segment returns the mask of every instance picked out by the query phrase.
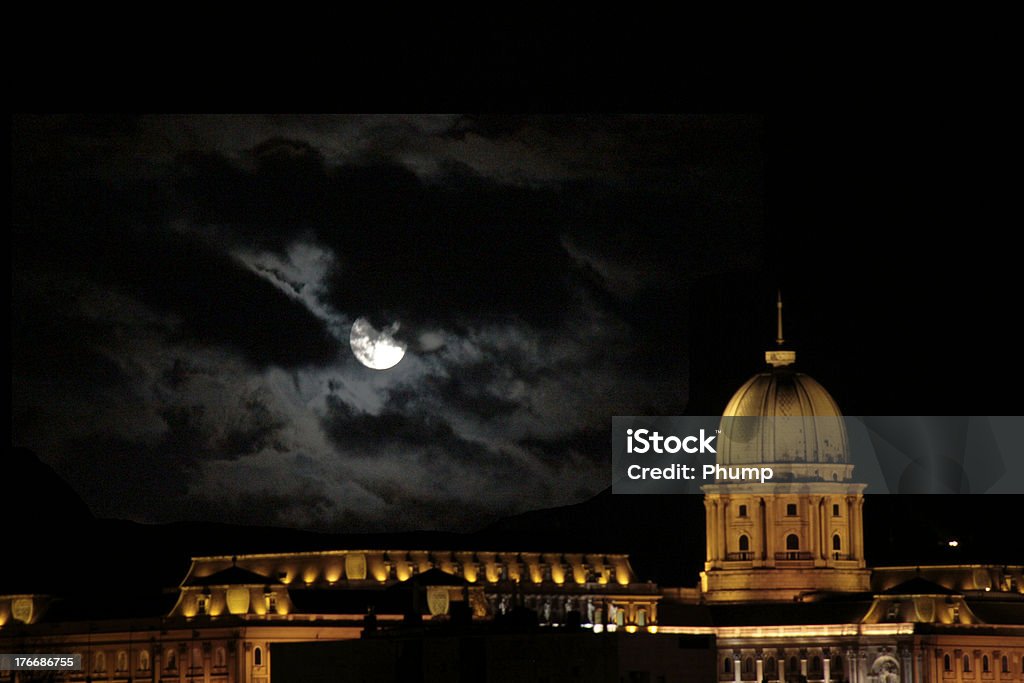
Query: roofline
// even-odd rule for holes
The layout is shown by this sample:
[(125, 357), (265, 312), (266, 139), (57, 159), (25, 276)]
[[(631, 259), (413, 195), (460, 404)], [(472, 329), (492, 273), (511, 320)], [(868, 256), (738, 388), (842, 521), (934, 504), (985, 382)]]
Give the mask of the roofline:
[(873, 571), (884, 570), (914, 570), (937, 569), (979, 569), (983, 568), (1000, 569), (1015, 569), (1024, 570), (1024, 565), (987, 563), (985, 564), (968, 564), (912, 565), (876, 566), (869, 568)]
[(370, 548), (368, 549), (342, 549), (318, 551), (303, 551), (268, 553), (240, 554), (204, 556), (193, 556), (189, 559), (193, 562), (204, 560), (262, 559), (283, 558), (297, 556), (318, 557), (332, 557), (354, 553), (390, 553), (395, 552), (414, 553), (433, 553), (442, 552), (459, 553), (466, 552), (470, 553), (523, 554), (549, 555), (553, 554), (566, 555), (598, 555), (609, 557), (629, 559), (629, 553), (582, 551), (550, 551), (528, 550), (521, 551), (505, 550), (445, 549), (437, 549), (415, 548), (410, 549), (396, 548)]

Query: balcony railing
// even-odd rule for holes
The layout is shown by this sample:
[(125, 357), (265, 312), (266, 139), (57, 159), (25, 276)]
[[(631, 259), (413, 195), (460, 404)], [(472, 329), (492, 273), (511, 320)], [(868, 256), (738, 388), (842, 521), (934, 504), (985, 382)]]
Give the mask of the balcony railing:
[(750, 560), (754, 559), (754, 552), (750, 551), (741, 551), (737, 552), (731, 552), (727, 553), (726, 560), (735, 560), (739, 561), (746, 560)]
[(775, 552), (775, 560), (809, 560), (813, 559), (813, 555), (809, 552), (801, 551), (786, 551), (782, 552)]

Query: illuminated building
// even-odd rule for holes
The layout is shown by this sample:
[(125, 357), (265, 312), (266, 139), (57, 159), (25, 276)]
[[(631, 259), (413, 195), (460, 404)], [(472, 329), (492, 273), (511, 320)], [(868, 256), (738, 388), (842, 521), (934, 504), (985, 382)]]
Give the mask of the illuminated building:
[(491, 622), (524, 607), (534, 612), (540, 625), (556, 628), (569, 623), (597, 633), (653, 628), (657, 621), (658, 587), (638, 582), (625, 554), (356, 549), (335, 551), (196, 557), (173, 598), (147, 617), (98, 619), (76, 612), (59, 599), (38, 595), (0, 596), (0, 652), (73, 652), (82, 655), (83, 670), (62, 675), (68, 681), (151, 681), (165, 683), (230, 683), (235, 681), (270, 682), (273, 645), (294, 642), (359, 639), (364, 629), (433, 620), (444, 622), (463, 616), (467, 622)]
[[(848, 441), (839, 407), (822, 385), (796, 369), (796, 353), (783, 348), (780, 301), (778, 348), (766, 352), (766, 367), (737, 390), (723, 412), (719, 465), (771, 465), (777, 475), (770, 483), (723, 483), (705, 486), (706, 550), (704, 569), (695, 587), (661, 587), (637, 581), (627, 555), (467, 550), (355, 549), (315, 552), (196, 557), (175, 593), (141, 617), (100, 619), (43, 595), (0, 596), (0, 650), (8, 652), (77, 652), (83, 656), (83, 671), (62, 676), (64, 680), (121, 683), (270, 683), (273, 647), (322, 641), (354, 641), (370, 630), (425, 622), (491, 624), (525, 606), (552, 633), (573, 624), (618, 649), (624, 637), (638, 644), (631, 661), (654, 658), (682, 637), (703, 637), (719, 681), (854, 683), (1021, 683), (1024, 679), (1024, 567), (1011, 565), (867, 566), (864, 554), (863, 491), (850, 462)], [(354, 650), (358, 643), (345, 642), (343, 651), (371, 662), (376, 645)], [(690, 680), (688, 669), (671, 671), (665, 682)], [(491, 644), (500, 650), (517, 639), (502, 633)], [(754, 423), (771, 431), (744, 434)], [(594, 653), (576, 642), (574, 651)]]
[(796, 370), (796, 353), (783, 348), (781, 297), (778, 302), (777, 348), (765, 352), (766, 368), (746, 382), (732, 397), (723, 414), (719, 464), (772, 465), (777, 477), (767, 484), (723, 483), (705, 486), (707, 551), (699, 590), (665, 591), (659, 633), (715, 635), (720, 681), (808, 681), (863, 683), (980, 683), (1024, 680), (1024, 583), (1021, 566), (957, 566), (865, 567), (862, 515), (864, 486), (855, 482), (844, 423), (836, 402), (818, 382)]

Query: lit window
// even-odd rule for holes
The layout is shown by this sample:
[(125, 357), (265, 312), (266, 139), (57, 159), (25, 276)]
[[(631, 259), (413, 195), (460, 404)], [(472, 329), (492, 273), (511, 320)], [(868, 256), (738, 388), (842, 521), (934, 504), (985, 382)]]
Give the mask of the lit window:
[(103, 672), (106, 670), (105, 655), (103, 652), (98, 652), (94, 658), (94, 671), (99, 672)]
[(747, 506), (745, 505), (739, 505), (739, 509), (738, 516), (741, 517), (747, 517)]
[(123, 651), (119, 651), (117, 655), (116, 671), (120, 672), (127, 671), (128, 667), (128, 660), (127, 653)]
[(200, 615), (205, 615), (207, 610), (207, 601), (205, 597), (202, 597), (197, 599), (197, 613)]
[(797, 504), (787, 504), (786, 511), (787, 516), (797, 516)]
[(139, 669), (143, 671), (148, 671), (150, 668), (150, 657), (148, 651), (142, 651), (139, 655)]

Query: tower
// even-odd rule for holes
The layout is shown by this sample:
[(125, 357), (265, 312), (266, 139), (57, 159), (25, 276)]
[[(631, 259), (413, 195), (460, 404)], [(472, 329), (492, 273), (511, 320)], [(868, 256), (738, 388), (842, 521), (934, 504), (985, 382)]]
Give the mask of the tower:
[(765, 352), (766, 367), (737, 389), (722, 414), (717, 463), (722, 466), (769, 466), (775, 474), (770, 482), (705, 484), (706, 532), (707, 543), (705, 569), (701, 574), (702, 589), (708, 601), (790, 600), (816, 593), (868, 591), (870, 570), (865, 569), (862, 516), (864, 485), (853, 481), (853, 467), (849, 462), (849, 446), (843, 417), (834, 399), (817, 381), (796, 369), (796, 351), (784, 349), (781, 294), (777, 300), (778, 317), (776, 347)]

